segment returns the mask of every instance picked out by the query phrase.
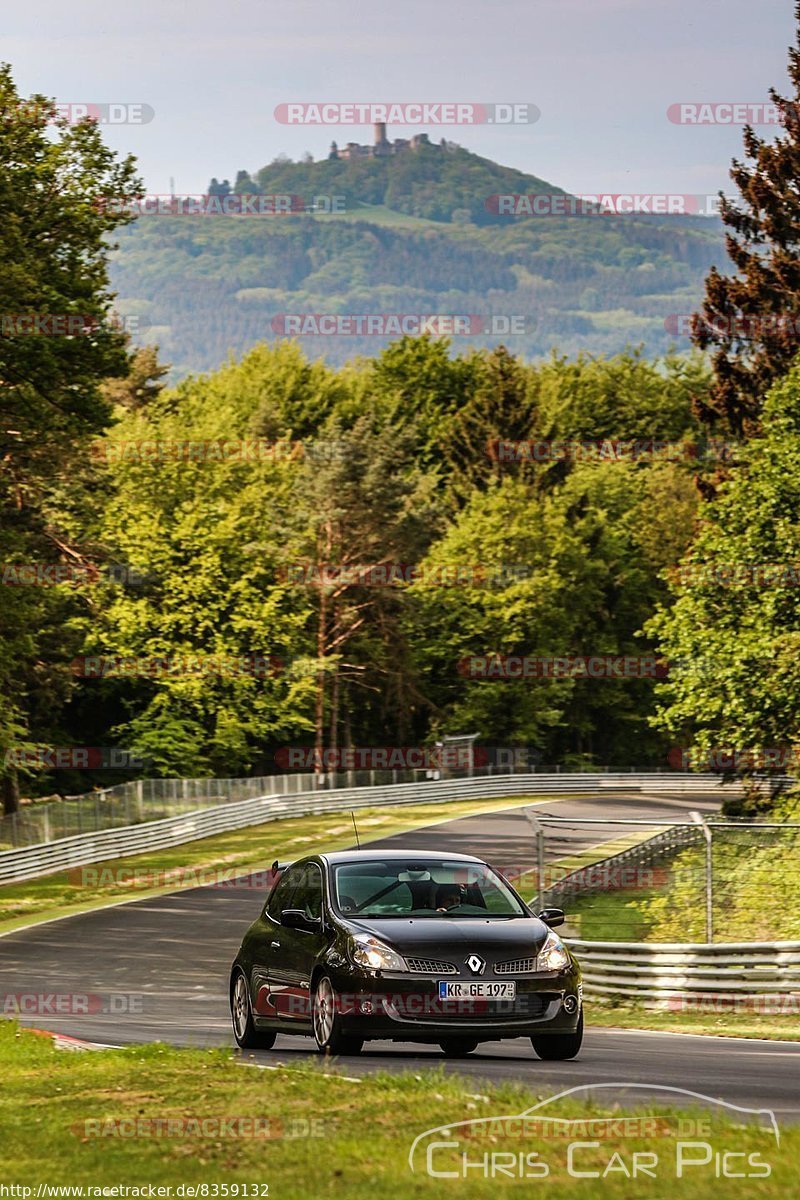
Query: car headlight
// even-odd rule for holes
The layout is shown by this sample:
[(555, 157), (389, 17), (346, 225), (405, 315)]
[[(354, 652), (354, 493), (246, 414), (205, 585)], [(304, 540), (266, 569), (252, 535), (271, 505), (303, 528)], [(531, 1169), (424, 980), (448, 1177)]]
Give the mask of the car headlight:
[(351, 958), (355, 964), (363, 968), (374, 970), (406, 971), (407, 967), (405, 961), (398, 953), (375, 937), (367, 935), (357, 935), (352, 938), (350, 949)]
[(570, 965), (570, 956), (563, 943), (556, 933), (550, 930), (537, 957), (537, 970), (542, 971), (560, 970)]

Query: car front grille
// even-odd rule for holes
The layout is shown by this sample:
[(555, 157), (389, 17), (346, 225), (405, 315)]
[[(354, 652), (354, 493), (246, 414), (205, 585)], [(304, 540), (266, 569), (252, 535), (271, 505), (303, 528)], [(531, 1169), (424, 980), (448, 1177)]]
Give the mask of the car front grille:
[(496, 964), (494, 970), (496, 975), (517, 975), (535, 972), (537, 960), (536, 957), (525, 958), (510, 960)]
[(411, 971), (422, 973), (450, 974), (450, 975), (458, 973), (457, 967), (452, 963), (443, 960), (420, 958), (412, 958), (406, 957), (406, 963)]
[(440, 1000), (433, 996), (429, 997), (429, 1003), (420, 1005), (418, 995), (407, 998), (402, 995), (392, 996), (387, 1003), (395, 1019), (414, 1024), (431, 1026), (444, 1021), (449, 1024), (482, 1025), (496, 1023), (500, 1025), (545, 1019), (551, 1003), (561, 1001), (558, 993), (531, 992), (518, 994), (515, 1000)]

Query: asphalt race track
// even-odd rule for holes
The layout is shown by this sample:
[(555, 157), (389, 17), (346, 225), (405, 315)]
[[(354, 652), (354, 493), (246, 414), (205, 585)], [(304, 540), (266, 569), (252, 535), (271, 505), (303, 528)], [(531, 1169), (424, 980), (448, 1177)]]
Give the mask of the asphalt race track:
[[(244, 930), (260, 911), (261, 892), (247, 887), (198, 888), (77, 915), (0, 937), (0, 995), (88, 995), (88, 1011), (23, 1018), (22, 1023), (108, 1046), (160, 1040), (177, 1045), (233, 1046), (227, 999), (228, 971)], [(591, 1028), (591, 1008), (581, 1056), (572, 1062), (548, 1063), (538, 1060), (527, 1040), (487, 1043), (470, 1057), (445, 1067), (479, 1079), (522, 1081), (559, 1089), (591, 1084), (637, 1084), (686, 1088), (742, 1107), (771, 1108), (780, 1121), (800, 1120), (800, 1044)], [(533, 863), (531, 828), (520, 808), (456, 819), (372, 843), (373, 847), (420, 848), (477, 854), (499, 865)], [(538, 811), (576, 817), (687, 818), (690, 808), (712, 811), (714, 806), (697, 798), (653, 798), (610, 792), (607, 797), (543, 802)], [(340, 1060), (340, 1068), (350, 1076), (377, 1070), (413, 1070), (446, 1063), (437, 1048), (372, 1041), (359, 1056)], [(262, 1067), (317, 1058), (311, 1038), (278, 1037), (274, 1050), (256, 1052), (252, 1057)], [(575, 825), (569, 845), (594, 844), (609, 834)]]

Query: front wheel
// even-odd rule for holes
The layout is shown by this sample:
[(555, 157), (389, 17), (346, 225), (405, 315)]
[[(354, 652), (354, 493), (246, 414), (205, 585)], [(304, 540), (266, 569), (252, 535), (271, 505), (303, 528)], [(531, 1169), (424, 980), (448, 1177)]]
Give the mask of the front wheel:
[(363, 1046), (363, 1039), (343, 1033), (339, 1005), (332, 982), (326, 974), (318, 980), (313, 996), (312, 1007), (312, 1019), (314, 1036), (319, 1052), (327, 1055), (359, 1054)]
[(465, 1038), (454, 1037), (441, 1040), (439, 1044), (442, 1051), (446, 1057), (451, 1057), (455, 1058), (464, 1057), (473, 1052), (477, 1047), (479, 1043), (477, 1041)]
[(234, 1035), (237, 1043), (242, 1049), (271, 1049), (277, 1036), (274, 1032), (256, 1030), (253, 1020), (247, 983), (244, 973), (239, 969), (236, 973), (231, 992), (231, 1012)]
[(543, 1060), (567, 1060), (576, 1057), (580, 1050), (583, 1036), (583, 1012), (581, 1012), (575, 1032), (568, 1034), (555, 1034), (530, 1037), (533, 1048), (538, 1057)]

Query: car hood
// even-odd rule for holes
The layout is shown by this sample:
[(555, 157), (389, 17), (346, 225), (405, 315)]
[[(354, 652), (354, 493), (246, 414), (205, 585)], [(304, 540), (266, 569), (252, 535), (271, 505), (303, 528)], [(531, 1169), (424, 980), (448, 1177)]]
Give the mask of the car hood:
[(535, 918), (449, 918), (441, 916), (428, 918), (402, 918), (349, 920), (348, 924), (354, 933), (370, 933), (403, 955), (429, 957), (478, 951), (489, 954), (507, 954), (524, 953), (528, 955), (539, 950), (543, 944), (549, 931), (547, 925)]

